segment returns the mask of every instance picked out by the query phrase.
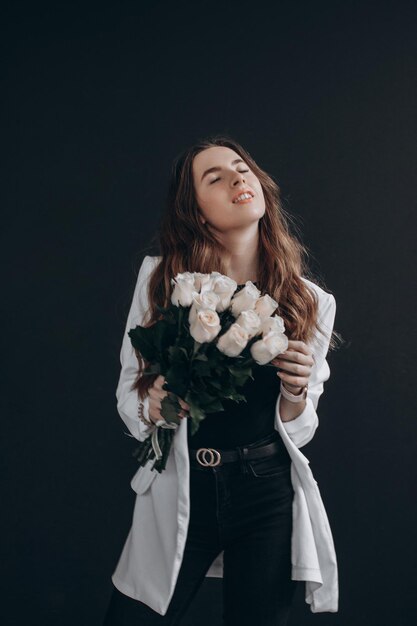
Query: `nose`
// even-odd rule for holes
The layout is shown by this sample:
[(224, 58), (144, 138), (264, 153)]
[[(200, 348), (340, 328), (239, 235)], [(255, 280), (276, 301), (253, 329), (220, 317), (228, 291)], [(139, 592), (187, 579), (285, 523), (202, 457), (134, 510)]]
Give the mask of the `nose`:
[(233, 185), (234, 186), (240, 182), (244, 182), (245, 180), (244, 174), (241, 172), (236, 172), (236, 177), (234, 178)]

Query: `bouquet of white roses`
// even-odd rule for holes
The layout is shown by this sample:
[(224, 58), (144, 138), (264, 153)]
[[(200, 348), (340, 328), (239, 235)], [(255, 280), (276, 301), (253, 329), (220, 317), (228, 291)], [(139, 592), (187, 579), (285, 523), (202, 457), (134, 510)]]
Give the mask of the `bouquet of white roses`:
[(171, 303), (167, 308), (157, 307), (162, 317), (150, 327), (137, 326), (128, 333), (133, 346), (149, 364), (144, 371), (144, 375), (162, 374), (166, 381), (164, 387), (168, 392), (161, 402), (161, 414), (167, 423), (156, 429), (134, 452), (140, 465), (144, 465), (149, 459), (156, 458), (152, 468), (160, 472), (165, 468), (174, 435), (181, 419), (178, 414), (182, 409), (177, 397), (183, 399), (189, 406), (192, 435), (197, 431), (201, 420), (209, 413), (224, 410), (221, 400), (247, 401), (238, 391), (252, 375), (253, 362), (264, 366), (289, 346), (282, 317), (272, 314), (278, 306), (277, 302), (267, 294), (263, 295), (251, 281), (247, 281), (244, 287), (238, 291), (236, 281), (218, 272), (208, 274), (185, 272), (176, 275), (171, 281), (172, 286)]

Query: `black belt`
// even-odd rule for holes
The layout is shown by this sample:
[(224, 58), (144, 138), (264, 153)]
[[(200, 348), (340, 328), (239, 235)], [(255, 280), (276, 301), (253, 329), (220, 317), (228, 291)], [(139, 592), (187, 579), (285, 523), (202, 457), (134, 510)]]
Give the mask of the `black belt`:
[(189, 449), (190, 461), (196, 461), (201, 465), (207, 467), (211, 467), (219, 465), (223, 463), (231, 462), (241, 460), (251, 460), (274, 455), (277, 451), (282, 451), (283, 443), (282, 441), (274, 441), (265, 445), (251, 448), (243, 446), (229, 450), (222, 450), (211, 448), (207, 448)]

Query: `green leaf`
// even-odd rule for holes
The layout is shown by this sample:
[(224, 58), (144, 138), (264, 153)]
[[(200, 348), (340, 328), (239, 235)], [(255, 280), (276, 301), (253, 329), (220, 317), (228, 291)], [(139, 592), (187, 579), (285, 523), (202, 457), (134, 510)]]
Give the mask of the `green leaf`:
[(216, 397), (211, 402), (206, 404), (205, 407), (205, 411), (208, 413), (216, 412), (220, 411), (224, 411), (224, 407), (222, 403), (220, 398)]
[(252, 372), (252, 367), (247, 365), (242, 366), (238, 366), (231, 364), (227, 366), (229, 370), (233, 375), (239, 376), (243, 375), (241, 374), (250, 375)]
[(175, 345), (171, 345), (167, 350), (171, 360), (171, 364), (177, 367), (181, 367), (183, 366), (188, 368), (190, 362), (188, 356), (187, 352), (184, 348)]
[(210, 380), (210, 386), (218, 390), (219, 391), (221, 391), (223, 388), (222, 382), (213, 378), (213, 379)]
[(246, 396), (242, 394), (236, 393), (238, 392), (232, 392), (234, 393), (230, 394), (229, 399), (233, 400), (238, 402), (241, 401), (247, 402)]
[(193, 435), (198, 431), (199, 425), (199, 421), (196, 421), (192, 420), (190, 429), (191, 431), (191, 435)]
[(176, 367), (174, 366), (167, 369), (165, 376), (166, 382), (163, 388), (170, 391), (174, 393), (181, 398), (185, 398), (184, 397), (190, 385), (188, 373), (188, 368), (182, 367)]
[(199, 377), (209, 376), (211, 372), (211, 368), (208, 362), (206, 361), (198, 361), (194, 360), (192, 365), (193, 371), (196, 375), (201, 376)]
[(144, 369), (144, 375), (160, 374), (161, 372), (161, 368), (159, 363), (152, 363)]
[(180, 424), (180, 418), (178, 414), (182, 409), (180, 404), (176, 395), (168, 391), (168, 395), (163, 398), (161, 402), (161, 413), (162, 417), (166, 419), (167, 422), (171, 423)]
[(144, 328), (140, 326), (136, 326), (135, 328), (128, 331), (128, 334), (131, 340), (132, 346), (139, 351), (143, 358), (151, 362), (156, 360), (157, 352), (157, 347), (155, 343), (155, 334), (154, 327)]
[(192, 402), (187, 400), (188, 403), (190, 407), (189, 414), (190, 412), (190, 417), (192, 425), (193, 424), (198, 423), (207, 416), (203, 409)]

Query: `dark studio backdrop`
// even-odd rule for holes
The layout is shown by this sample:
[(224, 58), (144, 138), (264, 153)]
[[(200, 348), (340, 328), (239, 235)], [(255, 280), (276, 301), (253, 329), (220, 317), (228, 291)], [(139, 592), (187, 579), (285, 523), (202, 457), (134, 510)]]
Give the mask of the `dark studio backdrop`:
[[(290, 625), (409, 626), (415, 623), (416, 492), (415, 311), (415, 240), (417, 129), (417, 12), (415, 2), (244, 2), (202, 3), (12, 3), (2, 12), (3, 158), (1, 253), (3, 308), (2, 349), (2, 623), (6, 626), (100, 626), (110, 594), (112, 574), (130, 526), (135, 494), (128, 483), (138, 467), (131, 454), (135, 446), (116, 410), (115, 391), (120, 369), (119, 350), (139, 265), (143, 255), (159, 253), (148, 246), (159, 224), (172, 160), (181, 149), (209, 134), (226, 133), (239, 140), (280, 185), (286, 207), (294, 216), (312, 256), (311, 264), (337, 299), (336, 327), (347, 343), (329, 356), (331, 375), (319, 404), (320, 425), (312, 441), (303, 449), (318, 482), (333, 533), (339, 566), (340, 602), (339, 613), (312, 614), (304, 600), (304, 583), (299, 583)], [(220, 625), (221, 579), (206, 579), (183, 624)]]

